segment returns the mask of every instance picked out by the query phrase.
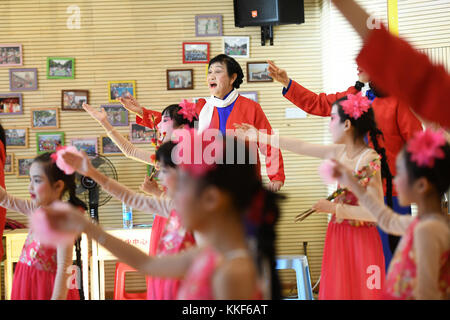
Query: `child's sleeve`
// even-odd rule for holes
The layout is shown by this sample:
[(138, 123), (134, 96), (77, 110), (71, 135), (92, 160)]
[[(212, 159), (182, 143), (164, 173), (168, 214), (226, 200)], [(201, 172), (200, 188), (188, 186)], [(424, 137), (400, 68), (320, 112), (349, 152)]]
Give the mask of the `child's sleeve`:
[(6, 190), (0, 187), (0, 206), (1, 206), (9, 210), (15, 211), (26, 215), (29, 215), (37, 209), (38, 207), (35, 203), (29, 200), (20, 199), (10, 195), (6, 192)]
[(134, 160), (142, 162), (148, 164), (152, 164), (151, 157), (153, 153), (149, 151), (141, 149), (136, 147), (114, 128), (110, 130), (107, 130), (107, 134), (114, 142), (119, 148), (125, 156)]
[(439, 281), (441, 265), (440, 260), (443, 253), (449, 249), (449, 241), (450, 235), (447, 225), (435, 219), (428, 219), (418, 223), (414, 231), (414, 243), (416, 266), (417, 266), (416, 273), (417, 284), (415, 290), (415, 298), (419, 300), (435, 300), (442, 299), (441, 293), (439, 289)]
[(116, 181), (116, 180), (106, 177), (96, 180), (106, 191), (116, 198), (120, 200), (133, 208), (146, 212), (152, 213), (168, 218), (174, 206), (172, 200), (164, 195), (158, 196), (149, 196), (137, 193)]

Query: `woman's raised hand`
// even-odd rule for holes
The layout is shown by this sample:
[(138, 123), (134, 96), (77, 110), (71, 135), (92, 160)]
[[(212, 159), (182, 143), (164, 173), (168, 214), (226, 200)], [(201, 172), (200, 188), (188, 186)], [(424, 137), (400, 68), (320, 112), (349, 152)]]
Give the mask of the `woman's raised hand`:
[(269, 76), (273, 78), (275, 80), (279, 82), (285, 87), (287, 88), (289, 84), (290, 80), (285, 70), (280, 68), (276, 66), (274, 62), (270, 60), (267, 60), (268, 66)]
[(103, 125), (106, 122), (108, 122), (107, 118), (107, 114), (105, 110), (102, 107), (100, 111), (97, 110), (91, 106), (85, 103), (83, 103), (82, 107), (89, 115)]
[(128, 92), (127, 92), (125, 97), (119, 97), (118, 99), (125, 108), (131, 112), (132, 112), (142, 117), (143, 115), (143, 109), (144, 109), (132, 95)]
[(69, 164), (74, 170), (83, 175), (85, 175), (89, 176), (93, 169), (94, 170), (95, 170), (91, 163), (89, 158), (87, 154), (83, 151), (82, 150), (81, 155), (70, 152), (65, 152), (62, 156), (65, 162)]

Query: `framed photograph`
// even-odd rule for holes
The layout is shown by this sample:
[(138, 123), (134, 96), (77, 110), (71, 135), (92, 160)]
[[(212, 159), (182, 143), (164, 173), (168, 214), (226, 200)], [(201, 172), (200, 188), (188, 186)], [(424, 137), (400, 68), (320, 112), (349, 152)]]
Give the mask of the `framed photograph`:
[(33, 157), (19, 157), (21, 158), (17, 158), (17, 177), (22, 178), (28, 178), (29, 176), (29, 171), (31, 166), (34, 159)]
[(243, 96), (256, 102), (258, 102), (258, 95), (256, 91), (249, 91), (245, 92), (239, 92), (239, 94)]
[(87, 155), (91, 156), (95, 156), (98, 152), (98, 141), (97, 137), (88, 137), (86, 138), (74, 138), (70, 140), (70, 144), (75, 147), (80, 151), (85, 151)]
[(128, 81), (108, 81), (109, 102), (119, 102), (118, 98), (121, 97), (125, 97), (127, 92), (135, 98), (136, 98), (136, 81), (132, 80)]
[(210, 44), (206, 42), (183, 42), (183, 63), (208, 63), (210, 54)]
[(128, 123), (129, 114), (127, 109), (126, 109), (121, 105), (101, 105), (101, 109), (102, 108), (106, 111), (108, 120), (111, 125), (116, 126), (128, 126), (129, 122)]
[(0, 115), (8, 115), (23, 114), (22, 101), (22, 94), (20, 93), (12, 93), (14, 94), (7, 93), (3, 93), (5, 94), (0, 93)]
[(20, 44), (0, 44), (0, 67), (3, 67), (20, 66), (23, 64), (22, 55), (22, 45)]
[(31, 111), (31, 129), (59, 129), (59, 112), (58, 108), (32, 108)]
[(180, 69), (176, 70), (172, 69), (173, 70), (167, 70), (167, 90), (176, 90), (193, 89), (193, 69)]
[(36, 133), (36, 139), (37, 153), (40, 154), (47, 152), (51, 152), (56, 151), (56, 148), (64, 145), (64, 132), (46, 132), (44, 133)]
[(37, 68), (16, 68), (14, 69), (9, 69), (9, 79), (10, 91), (28, 91), (37, 90)]
[(5, 128), (4, 127), (6, 144), (8, 148), (28, 148), (28, 128), (24, 127), (22, 128), (18, 127), (20, 128)]
[(68, 111), (85, 111), (82, 107), (83, 103), (89, 103), (89, 91), (87, 90), (62, 90), (61, 99), (61, 110)]
[(47, 59), (47, 79), (74, 79), (75, 71), (75, 59), (73, 58), (49, 57)]
[(153, 130), (147, 127), (143, 126), (140, 125), (135, 122), (131, 122), (133, 123), (130, 123), (130, 142), (135, 143), (151, 143), (151, 138), (156, 138)]
[(247, 62), (247, 82), (273, 82), (273, 80), (269, 75), (268, 68), (268, 64), (265, 62)]
[(9, 175), (14, 174), (14, 154), (12, 153), (8, 153), (6, 156), (4, 168), (4, 173), (5, 175)]
[(249, 58), (250, 44), (250, 38), (248, 37), (223, 37), (223, 51), (225, 54), (235, 58)]
[(210, 36), (222, 36), (222, 15), (195, 15), (195, 23), (196, 35), (197, 37)]
[(122, 155), (122, 152), (117, 145), (113, 142), (109, 136), (105, 135), (101, 135), (100, 138), (100, 153), (104, 155)]

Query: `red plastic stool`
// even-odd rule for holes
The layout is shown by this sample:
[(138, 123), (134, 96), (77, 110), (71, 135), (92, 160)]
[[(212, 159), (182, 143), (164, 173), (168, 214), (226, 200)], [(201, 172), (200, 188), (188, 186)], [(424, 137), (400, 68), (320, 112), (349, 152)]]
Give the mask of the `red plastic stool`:
[(125, 273), (130, 272), (138, 272), (135, 269), (123, 263), (119, 262), (116, 265), (115, 275), (114, 296), (114, 300), (146, 300), (147, 294), (146, 292), (138, 293), (129, 293), (125, 292)]

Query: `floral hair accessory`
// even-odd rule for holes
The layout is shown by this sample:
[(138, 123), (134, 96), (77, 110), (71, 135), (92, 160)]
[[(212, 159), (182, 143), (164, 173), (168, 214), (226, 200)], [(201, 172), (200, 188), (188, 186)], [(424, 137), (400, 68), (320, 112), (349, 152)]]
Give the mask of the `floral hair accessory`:
[(357, 119), (370, 109), (370, 101), (367, 97), (363, 96), (361, 92), (360, 92), (355, 95), (351, 94), (347, 94), (347, 100), (340, 102), (340, 104), (342, 107), (345, 113), (351, 117), (356, 120)]
[(56, 152), (51, 154), (51, 158), (53, 163), (56, 163), (57, 167), (61, 170), (67, 175), (72, 175), (75, 171), (70, 164), (66, 163), (63, 158), (62, 155), (66, 153), (67, 152), (69, 152), (81, 155), (81, 154), (76, 147), (72, 146), (61, 146), (56, 149)]
[(181, 103), (179, 105), (181, 108), (182, 109), (178, 111), (178, 114), (182, 114), (184, 119), (186, 119), (190, 121), (192, 121), (194, 117), (197, 117), (196, 108), (196, 104), (186, 99), (183, 99)]
[(171, 140), (177, 144), (172, 152), (174, 163), (184, 170), (188, 172), (193, 176), (198, 178), (203, 176), (208, 172), (215, 168), (217, 163), (221, 163), (223, 152), (223, 139), (221, 135), (214, 135), (203, 133), (199, 133), (194, 127), (189, 129), (179, 129), (175, 130), (173, 139)]
[(407, 146), (407, 150), (411, 155), (411, 160), (416, 163), (420, 167), (427, 167), (432, 168), (434, 165), (436, 159), (443, 159), (445, 156), (444, 152), (441, 147), (445, 145), (446, 140), (442, 131), (435, 131), (428, 129), (424, 131), (416, 132), (412, 138), (408, 141)]

